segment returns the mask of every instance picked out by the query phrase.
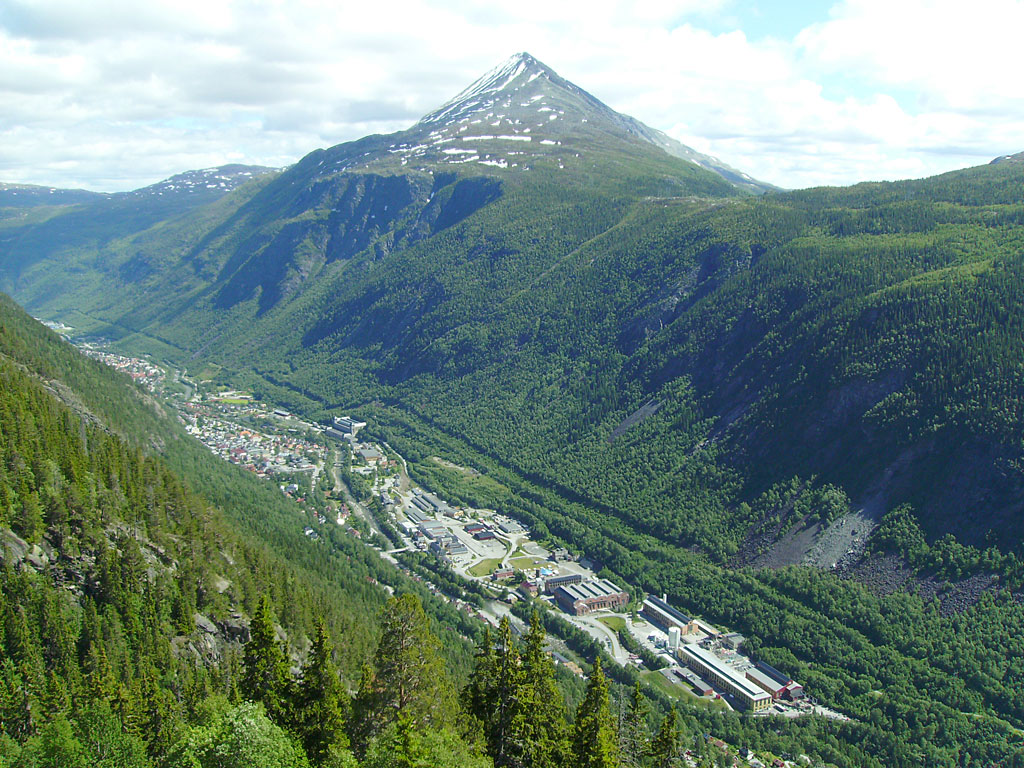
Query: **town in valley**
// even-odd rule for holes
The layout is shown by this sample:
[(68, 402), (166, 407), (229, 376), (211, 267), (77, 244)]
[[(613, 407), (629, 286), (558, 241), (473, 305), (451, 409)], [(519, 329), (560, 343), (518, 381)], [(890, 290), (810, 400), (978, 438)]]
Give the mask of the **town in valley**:
[[(96, 341), (78, 345), (82, 352), (120, 370), (175, 409), (186, 428), (214, 454), (267, 479), (301, 503), (306, 516), (297, 522), (311, 539), (320, 539), (323, 526), (338, 525), (420, 580), (443, 599), (494, 627), (506, 615), (517, 633), (525, 626), (514, 605), (542, 603), (597, 641), (617, 664), (635, 667), (644, 679), (674, 698), (756, 714), (794, 717), (814, 713), (843, 720), (845, 716), (817, 704), (798, 682), (779, 669), (746, 654), (744, 636), (713, 625), (668, 602), (665, 596), (647, 595), (602, 574), (602, 566), (555, 543), (534, 540), (526, 526), (498, 511), (449, 504), (440, 494), (413, 481), (404, 459), (387, 444), (366, 437), (367, 424), (347, 414), (338, 414), (328, 423), (309, 422), (283, 409), (257, 401), (250, 394), (219, 387), (146, 360), (119, 355)], [(565, 643), (552, 637), (551, 656), (581, 677), (584, 672)], [(473, 594), (451, 595), (442, 580), (431, 583), (439, 568), (457, 575)], [(455, 471), (475, 473), (436, 457), (430, 458)], [(412, 567), (428, 556), (434, 568)], [(760, 762), (751, 754), (747, 762), (756, 766)]]

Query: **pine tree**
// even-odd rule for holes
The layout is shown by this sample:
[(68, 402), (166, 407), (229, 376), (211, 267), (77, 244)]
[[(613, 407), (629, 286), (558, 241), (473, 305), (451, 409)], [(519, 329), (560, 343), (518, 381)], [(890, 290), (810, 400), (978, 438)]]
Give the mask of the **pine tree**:
[(362, 752), (374, 736), (404, 715), (411, 727), (441, 727), (454, 724), (457, 705), (455, 694), (439, 653), (440, 643), (429, 627), (429, 622), (417, 597), (409, 594), (390, 598), (384, 609), (381, 620), (381, 637), (375, 654), (373, 669), (365, 668), (354, 707), (353, 728), (357, 750)]
[(45, 527), (43, 510), (35, 491), (30, 491), (22, 495), (22, 508), (14, 520), (16, 532), (29, 543), (33, 544), (39, 542)]
[(638, 768), (643, 765), (643, 759), (648, 751), (648, 735), (646, 721), (649, 708), (641, 690), (639, 682), (636, 682), (631, 696), (629, 706), (620, 724), (619, 735), (620, 760), (623, 768)]
[(479, 720), (485, 732), (489, 731), (493, 718), (493, 695), (495, 671), (497, 663), (489, 626), (485, 626), (484, 633), (479, 646), (474, 654), (475, 664), (468, 683), (463, 692), (463, 700), (466, 710)]
[(37, 723), (35, 713), (38, 708), (30, 696), (22, 678), (14, 662), (8, 658), (0, 662), (0, 732), (19, 740), (23, 739), (32, 733)]
[(530, 629), (526, 637), (522, 656), (523, 680), (521, 699), (525, 716), (524, 765), (536, 768), (554, 768), (571, 765), (571, 752), (569, 742), (569, 730), (564, 698), (557, 686), (553, 661), (544, 650), (545, 635), (539, 614), (534, 612), (531, 618)]
[(147, 661), (141, 665), (139, 674), (140, 680), (139, 684), (140, 696), (136, 714), (140, 733), (145, 736), (150, 756), (158, 762), (166, 755), (173, 743), (175, 735), (174, 730), (173, 696), (159, 684), (157, 670)]
[(289, 721), (290, 676), (287, 658), (281, 644), (277, 640), (273, 617), (267, 597), (262, 596), (250, 623), (250, 639), (244, 647), (241, 693), (247, 700), (263, 702), (268, 718), (285, 728)]
[(90, 648), (89, 655), (86, 660), (85, 666), (86, 672), (86, 689), (90, 700), (113, 701), (117, 690), (117, 683), (105, 647), (100, 643), (93, 643)]
[(584, 699), (577, 710), (573, 733), (573, 747), (575, 758), (575, 765), (581, 768), (619, 768), (619, 759), (616, 733), (610, 710), (608, 684), (598, 657), (595, 662)]
[(675, 768), (681, 764), (680, 757), (680, 736), (676, 713), (674, 706), (663, 720), (658, 732), (651, 745), (652, 768)]
[(491, 708), (493, 712), (491, 726), (487, 734), (489, 753), (494, 761), (495, 768), (503, 768), (520, 765), (524, 746), (525, 713), (522, 699), (523, 671), (519, 654), (512, 637), (511, 626), (507, 617), (503, 617), (499, 625), (497, 655)]
[(345, 728), (349, 707), (348, 695), (342, 686), (332, 659), (332, 645), (322, 620), (318, 619), (315, 626), (315, 638), (297, 690), (297, 716), (302, 743), (313, 766), (329, 765), (332, 757), (338, 758), (349, 746)]

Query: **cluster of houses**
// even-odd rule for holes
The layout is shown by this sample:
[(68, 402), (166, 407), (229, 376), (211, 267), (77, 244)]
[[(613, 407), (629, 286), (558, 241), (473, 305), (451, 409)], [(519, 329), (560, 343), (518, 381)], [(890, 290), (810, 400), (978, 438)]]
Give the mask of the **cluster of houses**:
[(156, 391), (163, 383), (166, 374), (162, 369), (144, 360), (124, 356), (111, 353), (84, 345), (81, 350), (86, 356), (96, 359), (111, 367), (129, 375), (135, 381), (143, 385), (150, 391)]
[(296, 435), (278, 435), (261, 433), (220, 418), (214, 410), (197, 403), (187, 403), (180, 412), (188, 432), (195, 436), (215, 454), (226, 460), (239, 465), (261, 476), (286, 473), (312, 472), (316, 465), (308, 458), (308, 454), (315, 454), (321, 462), (325, 459), (326, 448)]

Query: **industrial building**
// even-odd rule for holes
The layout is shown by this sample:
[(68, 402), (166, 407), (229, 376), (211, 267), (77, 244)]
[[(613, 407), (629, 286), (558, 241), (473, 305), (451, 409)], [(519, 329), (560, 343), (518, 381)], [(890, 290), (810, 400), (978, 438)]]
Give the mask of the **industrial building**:
[(641, 612), (644, 617), (658, 627), (667, 632), (673, 627), (677, 627), (683, 635), (691, 634), (697, 631), (696, 623), (692, 618), (683, 614), (668, 604), (665, 600), (649, 595), (644, 601)]
[(756, 711), (768, 709), (772, 703), (772, 696), (749, 680), (741, 673), (726, 663), (713, 653), (698, 646), (683, 645), (678, 650), (679, 660), (703, 678), (718, 686), (731, 695), (741, 708)]
[(544, 590), (546, 594), (553, 595), (559, 587), (563, 586), (579, 584), (584, 580), (582, 574), (568, 574), (568, 575), (553, 577), (546, 579), (544, 586)]
[(429, 519), (431, 519), (420, 510), (410, 507), (404, 512), (410, 521), (417, 524)]
[(706, 682), (690, 669), (686, 668), (678, 668), (674, 670), (677, 677), (683, 681), (691, 685), (700, 696), (711, 696), (714, 692), (713, 687)]
[(719, 640), (722, 644), (724, 646), (733, 650), (738, 650), (745, 641), (746, 639), (741, 633), (733, 633), (724, 634), (720, 636)]
[(410, 502), (414, 506), (424, 512), (432, 515), (436, 513), (446, 514), (452, 511), (448, 505), (437, 498), (418, 489), (414, 489)]
[(358, 430), (365, 427), (366, 423), (355, 420), (347, 416), (342, 416), (333, 418), (333, 427), (337, 430), (347, 435), (355, 436)]
[(578, 616), (585, 615), (597, 610), (621, 608), (629, 602), (629, 595), (607, 579), (601, 579), (574, 584), (559, 586), (555, 592), (555, 598), (563, 610)]
[(376, 448), (361, 448), (357, 452), (360, 458), (370, 464), (380, 464), (385, 462), (384, 456)]
[(804, 690), (802, 685), (796, 682), (789, 676), (763, 661), (757, 661), (755, 664), (756, 669), (768, 678), (775, 684), (782, 687), (781, 698), (795, 701), (804, 698)]
[(419, 523), (419, 530), (430, 539), (436, 540), (448, 535), (448, 530), (442, 523), (432, 520), (425, 520)]
[(468, 554), (469, 550), (464, 543), (449, 534), (432, 542), (430, 546), (430, 551), (438, 555), (446, 554), (449, 555), (461, 555)]
[(537, 585), (527, 579), (518, 586), (519, 591), (527, 597), (536, 597), (538, 593)]
[(780, 683), (758, 669), (754, 668), (746, 671), (746, 678), (755, 684), (770, 695), (774, 701), (783, 697), (786, 687), (786, 683)]

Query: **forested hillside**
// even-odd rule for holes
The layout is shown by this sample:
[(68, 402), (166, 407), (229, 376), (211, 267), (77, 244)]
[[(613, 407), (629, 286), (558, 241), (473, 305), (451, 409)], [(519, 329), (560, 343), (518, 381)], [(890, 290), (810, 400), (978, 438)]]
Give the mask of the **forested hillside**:
[[(373, 551), (329, 535), (330, 547), (291, 535), (275, 516), (295, 513), (273, 491), (208, 456), (194, 456), (185, 483), (170, 469), (194, 448), (145, 394), (111, 371), (85, 358), (2, 299), (0, 306), (0, 766), (236, 767), (305, 766), (477, 766), (676, 765), (685, 747), (709, 765), (716, 753), (703, 736), (710, 728), (760, 749), (799, 750), (840, 763), (849, 755), (870, 759), (857, 748), (818, 744), (825, 734), (840, 732), (825, 722), (790, 723), (780, 730), (766, 723), (697, 712), (678, 717), (636, 692), (617, 715), (598, 659), (573, 716), (563, 693), (578, 690), (572, 678), (556, 674), (538, 616), (520, 645), (505, 621), (495, 636), (483, 633), (473, 660), (465, 656), (457, 618), (423, 592), (432, 620), (421, 606), (420, 586), (380, 562)], [(222, 482), (223, 507), (213, 507), (189, 485)], [(386, 603), (371, 574), (407, 592)]]
[[(388, 594), (377, 581), (422, 595), (445, 639), (445, 658), (460, 681), (469, 656), (464, 637), (478, 631), (364, 546), (336, 534), (318, 546), (302, 535), (295, 508), (273, 487), (212, 457), (126, 377), (86, 358), (2, 297), (0, 303), (0, 690), (0, 765), (193, 765), (180, 755), (182, 744), (199, 735), (198, 726), (225, 729), (224, 739), (243, 738), (237, 728), (271, 728), (263, 713), (238, 707), (244, 699), (259, 699), (246, 653), (263, 617), (286, 670), (314, 659), (329, 677), (337, 668), (353, 688), (378, 639), (377, 620)], [(292, 749), (287, 735), (269, 730), (267, 738)], [(278, 636), (272, 616), (278, 616), (286, 634)], [(297, 748), (294, 764), (305, 764), (306, 754)]]
[[(428, 458), (436, 455), (486, 474), (500, 494), (476, 501), (528, 522), (537, 534), (597, 559), (611, 574), (748, 635), (762, 656), (795, 671), (821, 699), (855, 719), (832, 734), (844, 751), (864, 743), (854, 762), (896, 765), (997, 763), (1020, 751), (1024, 712), (1020, 638), (1024, 580), (1024, 218), (1024, 165), (1007, 161), (922, 180), (751, 196), (711, 171), (671, 155), (552, 78), (541, 107), (511, 91), (457, 99), (404, 133), (373, 137), (312, 153), (296, 165), (181, 215), (84, 224), (88, 208), (8, 210), (0, 224), (2, 280), (35, 313), (252, 390), (257, 396), (311, 417), (358, 414), (440, 490), (458, 499), (464, 488)], [(348, 560), (302, 548), (281, 521), (288, 511), (236, 478), (197, 470), (200, 456), (162, 428), (151, 406), (130, 411), (152, 422), (144, 439), (198, 492), (291, 559), (326, 595), (326, 570), (371, 567), (353, 551)], [(341, 643), (343, 672), (369, 654), (373, 637), (356, 632), (355, 644)], [(466, 647), (453, 641), (449, 669), (468, 669)], [(230, 511), (238, 497), (269, 512), (255, 517)], [(118, 413), (99, 398), (83, 404), (117, 424)], [(312, 618), (303, 610), (297, 620), (308, 637)], [(505, 127), (488, 135), (484, 116)]]

